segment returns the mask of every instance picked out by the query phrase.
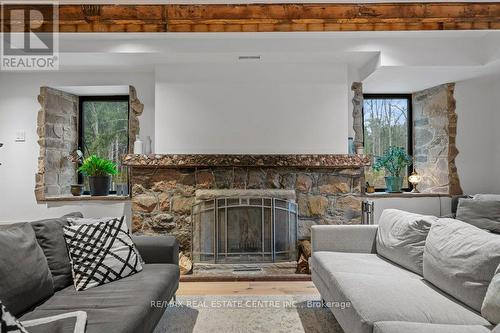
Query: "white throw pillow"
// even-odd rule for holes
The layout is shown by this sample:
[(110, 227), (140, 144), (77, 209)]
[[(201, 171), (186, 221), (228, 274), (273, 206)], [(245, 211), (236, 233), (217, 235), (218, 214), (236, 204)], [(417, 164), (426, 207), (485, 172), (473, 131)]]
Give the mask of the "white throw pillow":
[(500, 324), (500, 264), (496, 270), (495, 275), (490, 283), (485, 296), (481, 309), (481, 315), (494, 324)]
[(437, 221), (437, 217), (416, 214), (394, 209), (385, 209), (380, 218), (376, 241), (377, 251), (379, 255), (420, 275), (423, 275), (423, 255), (426, 238), (433, 222)]
[(111, 282), (134, 274), (142, 270), (142, 266), (140, 258), (129, 233), (128, 228), (123, 218), (118, 220), (116, 218), (106, 222), (94, 224), (86, 224), (64, 227), (65, 238), (70, 257), (75, 288), (80, 291)]

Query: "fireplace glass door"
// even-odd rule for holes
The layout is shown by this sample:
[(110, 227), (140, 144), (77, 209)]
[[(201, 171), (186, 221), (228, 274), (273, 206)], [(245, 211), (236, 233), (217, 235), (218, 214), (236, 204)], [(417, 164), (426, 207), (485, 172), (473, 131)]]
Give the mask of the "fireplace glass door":
[(297, 238), (297, 207), (295, 202), (274, 198), (246, 198), (220, 198), (204, 201), (193, 207), (193, 224), (192, 251), (194, 260), (200, 262), (233, 263), (240, 263), (288, 261), (295, 260), (295, 250)]

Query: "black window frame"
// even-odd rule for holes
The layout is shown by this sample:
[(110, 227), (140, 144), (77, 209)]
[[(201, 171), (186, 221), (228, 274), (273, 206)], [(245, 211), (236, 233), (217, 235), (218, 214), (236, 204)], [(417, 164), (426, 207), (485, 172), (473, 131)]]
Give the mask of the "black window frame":
[[(85, 154), (84, 143), (84, 132), (83, 125), (84, 127), (83, 114), (83, 102), (94, 101), (120, 102), (126, 101), (128, 113), (127, 114), (127, 124), (131, 123), (130, 122), (130, 95), (99, 95), (97, 96), (79, 96), (78, 107), (78, 149)], [(78, 183), (83, 185), (83, 175), (80, 173), (78, 173)], [(127, 152), (130, 149), (129, 144), (129, 140), (127, 140)], [(116, 191), (112, 190), (111, 189), (110, 194), (116, 194)], [(83, 194), (87, 195), (91, 193), (85, 190)], [(130, 136), (129, 130), (131, 129), (128, 125), (128, 136)], [(127, 181), (129, 182), (129, 178)]]
[[(363, 99), (408, 99), (408, 120), (407, 131), (408, 135), (407, 142), (408, 149), (407, 153), (411, 156), (413, 156), (413, 111), (412, 94), (404, 93), (368, 93), (363, 95)], [(363, 147), (365, 144), (365, 133), (364, 104), (363, 102), (362, 113), (363, 135)], [(408, 187), (402, 188), (402, 191), (407, 192), (411, 192), (411, 186), (408, 181)], [(407, 171), (407, 176), (411, 175), (413, 169), (410, 164)], [(385, 192), (386, 188), (375, 188), (375, 192)]]

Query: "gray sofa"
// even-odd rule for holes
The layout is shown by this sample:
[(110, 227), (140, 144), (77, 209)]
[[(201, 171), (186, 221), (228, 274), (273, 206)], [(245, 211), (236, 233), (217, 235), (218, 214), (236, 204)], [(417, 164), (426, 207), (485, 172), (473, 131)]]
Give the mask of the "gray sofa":
[[(179, 250), (178, 243), (173, 236), (133, 236), (134, 241), (145, 263), (141, 272), (114, 282), (95, 287), (84, 291), (76, 291), (72, 284), (55, 291), (51, 296), (22, 314), (16, 314), (21, 321), (37, 319), (75, 311), (85, 311), (87, 315), (86, 333), (149, 333), (154, 331), (164, 312), (169, 301), (174, 297), (179, 284), (179, 277), (178, 256)], [(58, 254), (65, 253), (66, 249), (52, 247)], [(61, 326), (57, 332), (73, 331)], [(37, 235), (37, 241), (42, 245), (43, 240)], [(38, 221), (37, 226), (44, 226), (43, 221)], [(53, 267), (50, 267), (53, 277), (55, 272)], [(38, 328), (37, 333), (45, 331)], [(4, 255), (9, 251), (3, 251)]]
[(490, 333), (494, 326), (477, 311), (452, 297), (429, 282), (421, 275), (407, 269), (377, 254), (377, 240), (378, 225), (345, 225), (331, 226), (319, 225), (312, 227), (312, 256), (310, 260), (312, 279), (325, 303), (330, 309), (346, 333), (398, 333), (402, 332), (415, 333), (433, 332), (438, 333)]

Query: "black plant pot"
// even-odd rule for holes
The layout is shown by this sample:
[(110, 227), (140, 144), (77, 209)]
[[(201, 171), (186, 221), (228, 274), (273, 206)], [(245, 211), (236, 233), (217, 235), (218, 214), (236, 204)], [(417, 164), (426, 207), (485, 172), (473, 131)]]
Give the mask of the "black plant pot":
[(111, 176), (90, 176), (89, 179), (90, 195), (93, 196), (105, 196), (109, 195), (110, 188), (111, 184)]

